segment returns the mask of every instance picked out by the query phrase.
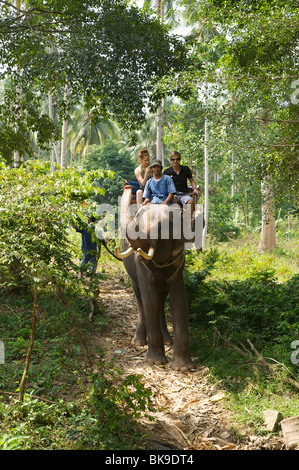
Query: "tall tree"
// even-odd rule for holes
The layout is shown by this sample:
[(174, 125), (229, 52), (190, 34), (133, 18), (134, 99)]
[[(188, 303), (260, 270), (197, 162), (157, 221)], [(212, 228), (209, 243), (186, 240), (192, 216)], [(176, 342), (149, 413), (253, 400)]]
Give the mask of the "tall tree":
[[(212, 46), (220, 44), (223, 51), (221, 59), (214, 68), (205, 67), (199, 73), (195, 73), (194, 80), (205, 80), (222, 87), (237, 97), (239, 105), (233, 109), (226, 108), (226, 114), (234, 118), (234, 126), (238, 139), (234, 148), (251, 155), (251, 161), (255, 173), (260, 179), (263, 199), (261, 244), (264, 250), (271, 250), (274, 245), (269, 240), (275, 241), (275, 233), (263, 240), (264, 234), (268, 233), (271, 227), (274, 232), (275, 223), (269, 223), (269, 212), (274, 216), (274, 194), (276, 200), (279, 193), (288, 194), (298, 189), (298, 179), (295, 175), (298, 170), (298, 160), (296, 156), (298, 149), (298, 121), (294, 104), (291, 100), (291, 90), (298, 76), (298, 3), (293, 0), (264, 2), (263, 0), (256, 0), (249, 2), (230, 0), (212, 0), (200, 3), (190, 2), (186, 0), (184, 4), (195, 7), (196, 15), (210, 28), (219, 28), (224, 34), (212, 42)], [(270, 181), (272, 194), (270, 198)], [(268, 206), (273, 203), (273, 207)]]
[[(144, 6), (153, 5), (155, 13), (162, 23), (166, 22), (169, 25), (173, 26), (177, 24), (176, 16), (175, 11), (175, 4), (178, 3), (174, 0), (144, 0)], [(164, 106), (164, 102), (165, 98), (163, 97), (161, 100), (157, 109), (156, 116), (157, 125), (156, 128), (156, 157), (162, 160), (162, 163), (164, 167), (165, 149), (163, 143), (163, 136), (164, 116), (165, 110)]]
[(83, 97), (87, 109), (91, 110), (95, 120), (97, 115), (109, 117), (114, 116), (120, 123), (129, 128), (139, 125), (145, 119), (145, 103), (152, 107), (158, 106), (152, 91), (155, 82), (164, 75), (185, 68), (189, 61), (184, 44), (168, 32), (167, 28), (148, 13), (128, 4), (127, 0), (94, 0), (87, 2), (75, 0), (27, 0), (25, 10), (21, 8), (17, 18), (12, 13), (4, 14), (4, 4), (0, 2), (0, 62), (5, 66), (0, 75), (14, 76), (16, 68), (23, 71), (21, 75), (21, 85), (28, 90), (36, 83), (42, 93), (58, 91), (68, 82), (70, 97)]
[[(163, 101), (162, 99), (161, 105), (158, 107), (157, 112), (157, 131), (156, 150), (156, 154), (157, 158), (162, 160), (162, 164), (164, 168), (164, 156), (162, 140), (163, 126)], [(156, 6), (157, 16), (162, 20), (160, 21), (164, 22), (164, 0), (156, 0)]]
[(69, 111), (68, 106), (69, 99), (68, 96), (68, 85), (65, 85), (64, 90), (64, 97), (63, 101), (64, 105), (63, 119), (62, 126), (62, 131), (61, 150), (60, 163), (62, 168), (65, 169), (66, 167), (66, 158), (67, 140), (68, 118)]
[[(21, 92), (21, 88), (19, 83), (17, 83), (16, 86), (16, 112), (15, 119), (16, 121), (15, 130), (17, 134), (19, 130), (18, 122), (21, 116), (20, 115), (20, 110)], [(20, 155), (18, 149), (14, 149), (13, 157), (14, 167), (18, 167), (20, 162)], [(21, 0), (16, 0), (16, 14), (17, 16), (21, 8)], [(18, 69), (16, 73), (18, 76)]]

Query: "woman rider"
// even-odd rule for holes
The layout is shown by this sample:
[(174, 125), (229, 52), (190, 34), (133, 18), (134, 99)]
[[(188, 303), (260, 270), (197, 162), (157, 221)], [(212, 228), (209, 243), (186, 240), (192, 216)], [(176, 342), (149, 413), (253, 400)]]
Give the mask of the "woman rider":
[(143, 192), (145, 185), (148, 180), (148, 179), (152, 177), (152, 171), (149, 167), (149, 159), (150, 161), (149, 153), (147, 149), (141, 149), (139, 153), (139, 157), (140, 165), (136, 168), (134, 172), (141, 189), (137, 190), (136, 195), (136, 200), (137, 204), (142, 204), (143, 200)]

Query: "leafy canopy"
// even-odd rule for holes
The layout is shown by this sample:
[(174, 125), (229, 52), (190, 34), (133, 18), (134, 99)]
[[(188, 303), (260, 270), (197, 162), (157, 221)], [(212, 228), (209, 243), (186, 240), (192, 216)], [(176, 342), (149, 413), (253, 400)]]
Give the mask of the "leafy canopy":
[[(0, 62), (3, 66), (0, 77), (10, 76), (14, 83), (19, 85), (22, 90), (31, 89), (34, 84), (40, 93), (57, 92), (67, 84), (69, 91), (69, 102), (76, 102), (82, 97), (94, 120), (102, 116), (113, 116), (123, 125), (130, 127), (141, 123), (145, 116), (145, 104), (154, 107), (158, 106), (151, 94), (154, 83), (165, 74), (170, 74), (188, 66), (189, 61), (185, 46), (182, 40), (168, 32), (167, 28), (157, 18), (134, 6), (129, 6), (126, 0), (94, 0), (90, 2), (83, 2), (79, 0), (63, 0), (59, 1), (45, 0), (28, 0), (23, 8), (19, 10), (12, 6), (8, 10), (6, 2), (0, 2)], [(21, 125), (22, 116), (14, 112), (13, 118)], [(20, 142), (15, 142), (23, 150)], [(59, 106), (63, 110), (63, 101)]]

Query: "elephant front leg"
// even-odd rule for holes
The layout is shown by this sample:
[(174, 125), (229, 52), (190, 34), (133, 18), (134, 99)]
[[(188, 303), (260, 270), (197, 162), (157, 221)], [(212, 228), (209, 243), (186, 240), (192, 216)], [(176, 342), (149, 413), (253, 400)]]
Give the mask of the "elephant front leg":
[(188, 303), (184, 284), (182, 279), (182, 275), (179, 273), (175, 279), (171, 282), (170, 289), (170, 306), (174, 331), (174, 354), (172, 366), (175, 370), (188, 371), (194, 367), (190, 356), (189, 349), (188, 317)]
[(153, 289), (144, 294), (143, 302), (148, 342), (148, 349), (145, 360), (150, 364), (162, 365), (167, 363), (167, 359), (165, 355), (164, 344), (164, 340), (160, 325), (161, 319), (161, 299), (158, 293)]

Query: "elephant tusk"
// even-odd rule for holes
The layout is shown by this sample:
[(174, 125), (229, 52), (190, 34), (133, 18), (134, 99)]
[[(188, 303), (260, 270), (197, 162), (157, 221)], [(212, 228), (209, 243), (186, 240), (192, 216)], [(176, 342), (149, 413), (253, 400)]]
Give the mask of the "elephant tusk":
[(119, 249), (116, 245), (115, 250), (115, 254), (118, 258), (123, 259), (131, 255), (134, 251), (135, 250), (131, 247), (130, 247), (125, 251), (122, 253), (119, 252)]
[(141, 256), (146, 259), (149, 260), (153, 258), (155, 249), (152, 247), (150, 247), (148, 253), (145, 252), (140, 248), (137, 249), (137, 252), (140, 253)]

